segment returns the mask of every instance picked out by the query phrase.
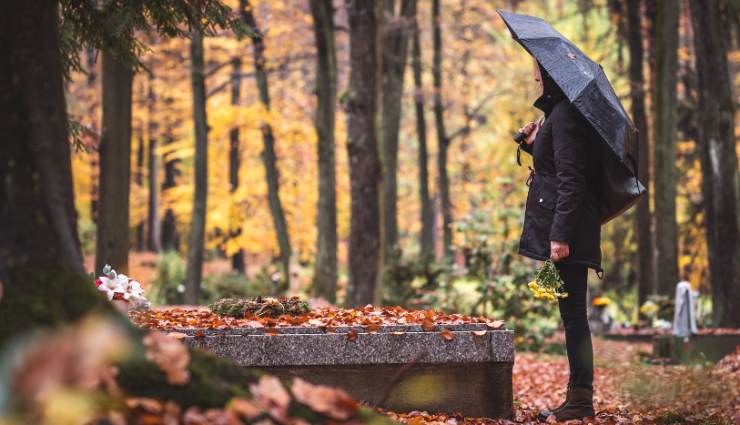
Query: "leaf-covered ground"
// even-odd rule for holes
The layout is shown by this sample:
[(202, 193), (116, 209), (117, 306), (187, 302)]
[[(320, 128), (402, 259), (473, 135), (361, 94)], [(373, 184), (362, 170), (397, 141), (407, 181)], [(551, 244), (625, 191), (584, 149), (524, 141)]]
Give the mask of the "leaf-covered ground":
[[(594, 401), (597, 415), (589, 420), (567, 422), (574, 424), (740, 424), (740, 353), (728, 356), (715, 366), (656, 366), (640, 362), (640, 352), (650, 352), (650, 345), (642, 343), (613, 342), (596, 338), (594, 342), (596, 364)], [(489, 424), (538, 423), (536, 418), (541, 409), (558, 405), (564, 399), (568, 375), (567, 358), (563, 356), (545, 355), (530, 353), (517, 353), (514, 369), (514, 386), (515, 408), (513, 420), (491, 420), (483, 418), (466, 418), (460, 415), (431, 415), (421, 412), (402, 414), (387, 412), (393, 419), (413, 425), (432, 424)]]

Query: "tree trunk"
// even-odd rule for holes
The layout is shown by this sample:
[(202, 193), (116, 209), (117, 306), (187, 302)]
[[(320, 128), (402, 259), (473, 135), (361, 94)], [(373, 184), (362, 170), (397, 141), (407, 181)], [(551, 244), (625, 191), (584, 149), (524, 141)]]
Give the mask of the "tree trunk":
[[(90, 170), (90, 180), (91, 178), (90, 193), (91, 198), (90, 205), (90, 213), (91, 221), (95, 223), (97, 219), (98, 200), (99, 160), (98, 146), (89, 152)], [(97, 60), (97, 52), (91, 47), (86, 50), (87, 68), (87, 88), (92, 98), (96, 90), (97, 80), (96, 64)], [(96, 115), (95, 101), (91, 101), (88, 109), (88, 113), (91, 118)], [(97, 131), (96, 123), (92, 128)]]
[[(171, 208), (167, 208), (162, 219), (161, 234), (161, 247), (163, 251), (179, 250), (180, 242), (180, 238), (174, 213)], [(163, 193), (177, 186), (177, 177), (180, 173), (178, 168), (179, 160), (170, 155), (164, 158), (164, 180), (162, 184)], [(169, 123), (163, 137), (164, 145), (166, 146), (174, 142), (173, 129)], [(168, 100), (164, 103), (168, 104), (172, 101)]]
[[(275, 149), (275, 141), (271, 126), (267, 123), (263, 123), (262, 128), (264, 148), (261, 154), (265, 169), (268, 187), (268, 199), (280, 249), (280, 259), (284, 276), (279, 292), (290, 288), (290, 268), (291, 248), (287, 224), (279, 193), (279, 174)], [(252, 36), (255, 78), (261, 102), (266, 110), (270, 110), (270, 100), (264, 53), (265, 47), (264, 40), (254, 17), (253, 9), (247, 0), (243, 9), (245, 22), (258, 35)]]
[(738, 173), (732, 88), (727, 59), (727, 50), (723, 36), (719, 0), (690, 0), (698, 81), (699, 104), (697, 110), (699, 126), (699, 144), (701, 148), (702, 188), (708, 250), (710, 279), (712, 293), (714, 322), (719, 326), (740, 327), (740, 231), (738, 227), (737, 191)]
[[(627, 0), (627, 25), (630, 60), (629, 71), (631, 84), (632, 114), (639, 135), (638, 174), (647, 187), (650, 181), (649, 152), (649, 137), (645, 104), (645, 84), (643, 74), (643, 56), (641, 14), (641, 0)], [(638, 306), (642, 305), (655, 290), (654, 281), (654, 264), (649, 195), (637, 204), (636, 215), (636, 229), (638, 245)]]
[[(235, 202), (234, 197), (234, 193), (238, 190), (239, 184), (240, 156), (240, 137), (238, 125), (230, 130), (229, 159), (229, 172), (230, 190), (232, 198), (232, 202)], [(231, 82), (232, 86), (231, 97), (231, 104), (238, 108), (240, 101), (241, 75), (241, 59), (235, 56), (232, 60), (232, 71)], [(232, 266), (232, 270), (239, 274), (246, 275), (246, 270), (244, 249), (240, 247), (231, 257)], [(238, 239), (242, 231), (242, 222), (231, 222), (229, 226), (230, 239)], [(230, 216), (233, 221), (235, 217)]]
[(381, 248), (381, 223), (380, 200), (381, 169), (376, 122), (380, 87), (378, 76), (380, 67), (378, 28), (379, 12), (376, 4), (362, 0), (346, 0), (350, 30), (350, 78), (347, 92), (342, 100), (347, 116), (348, 149), (350, 168), (351, 202), (351, 214), (349, 252), (349, 283), (346, 302), (347, 306), (360, 306), (375, 301), (380, 276)]
[(658, 294), (672, 296), (675, 286), (679, 279), (678, 268), (678, 243), (676, 217), (677, 171), (676, 164), (676, 131), (677, 125), (676, 98), (678, 46), (679, 1), (663, 1), (657, 3), (657, 17), (655, 50), (656, 68), (654, 116), (654, 126), (655, 132), (653, 152), (654, 177), (655, 231), (656, 278)]
[[(161, 223), (159, 217), (159, 208), (161, 188), (159, 179), (161, 159), (159, 153), (159, 134), (157, 134), (157, 123), (154, 117), (156, 102), (156, 96), (154, 90), (154, 79), (153, 74), (149, 73), (147, 99), (148, 121), (148, 138), (149, 142), (148, 149), (148, 185), (149, 191), (148, 195), (147, 230), (147, 249), (154, 252), (159, 252), (161, 249), (160, 241), (161, 237)], [(150, 64), (150, 72), (152, 67)]]
[(414, 30), (412, 42), (412, 66), (415, 89), (414, 99), (416, 116), (416, 125), (418, 142), (419, 193), (420, 199), (422, 228), (420, 238), (420, 256), (423, 262), (434, 260), (434, 212), (432, 202), (429, 193), (429, 181), (426, 125), (424, 109), (424, 90), (422, 86), (422, 70), (420, 36), (420, 30), (415, 17), (414, 24)]
[(395, 0), (385, 0), (385, 7), (386, 15), (392, 17), (391, 21), (384, 23), (382, 56), (382, 96), (381, 135), (383, 151), (383, 201), (384, 247), (384, 264), (388, 264), (398, 253), (397, 184), (398, 149), (401, 113), (401, 102), (403, 91), (409, 32), (416, 6), (416, 0), (401, 0), (400, 17), (395, 14)]
[(184, 300), (186, 304), (195, 304), (199, 302), (203, 263), (207, 205), (207, 176), (208, 154), (205, 82), (204, 67), (203, 35), (200, 27), (196, 24), (193, 29), (191, 43), (191, 74), (193, 98), (193, 115), (195, 139), (194, 180), (195, 181), (191, 227), (188, 249)]
[[(74, 203), (70, 150), (59, 44), (58, 19), (58, 1), (29, 2), (18, 0), (6, 3), (0, 16), (0, 93), (0, 132), (4, 135), (0, 147), (0, 172), (4, 182), (0, 187), (0, 277), (4, 297), (0, 305), (0, 347), (12, 336), (18, 335), (34, 326), (52, 324), (54, 320), (75, 319), (100, 299), (93, 286), (64, 286), (71, 275), (79, 283), (85, 279), (77, 231), (77, 214)], [(42, 280), (46, 293), (36, 293), (32, 290)], [(35, 321), (36, 314), (44, 317)]]
[(444, 107), (442, 103), (441, 45), (440, 8), (440, 0), (432, 0), (433, 53), (433, 64), (432, 68), (434, 87), (434, 110), (438, 143), (438, 154), (437, 158), (439, 194), (440, 195), (443, 230), (444, 257), (447, 262), (453, 261), (452, 238), (452, 208), (449, 190), (449, 179), (447, 171), (447, 158), (449, 145), (444, 122)]
[(314, 278), (314, 294), (327, 300), (333, 304), (336, 300), (337, 268), (337, 221), (336, 196), (335, 139), (334, 135), (336, 112), (337, 68), (332, 0), (311, 0), (310, 4), (314, 22), (314, 32), (317, 51), (317, 73), (316, 78), (317, 106), (315, 125), (318, 137), (319, 194), (317, 223), (318, 227), (316, 266)]
[(131, 105), (133, 73), (130, 65), (121, 63), (108, 52), (103, 52), (102, 89), (103, 106), (102, 131), (100, 149), (100, 188), (97, 226), (95, 271), (100, 272), (105, 265), (109, 264), (119, 272), (126, 273), (128, 268), (129, 234), (129, 209), (131, 146)]
[[(144, 160), (145, 156), (144, 153), (146, 149), (145, 142), (145, 137), (143, 127), (139, 131), (138, 143), (136, 155), (136, 164), (135, 183), (142, 189), (144, 185)], [(136, 226), (136, 250), (140, 252), (144, 250), (145, 244), (145, 224), (146, 220), (142, 219)]]

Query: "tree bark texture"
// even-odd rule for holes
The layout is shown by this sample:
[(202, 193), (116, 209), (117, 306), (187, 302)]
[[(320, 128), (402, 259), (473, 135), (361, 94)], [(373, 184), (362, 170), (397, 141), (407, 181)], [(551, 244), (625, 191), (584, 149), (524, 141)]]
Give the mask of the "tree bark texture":
[(12, 279), (13, 270), (50, 266), (58, 266), (76, 273), (83, 273), (82, 260), (77, 231), (77, 213), (75, 209), (71, 169), (71, 158), (59, 47), (58, 16), (57, 2), (51, 1), (29, 2), (18, 0), (6, 4), (0, 18), (0, 109), (0, 127), (4, 140), (0, 145), (0, 174), (4, 177), (0, 188), (0, 279), (6, 286), (24, 283)]
[(726, 41), (723, 37), (720, 10), (720, 0), (690, 1), (694, 37), (699, 100), (698, 111), (699, 143), (701, 154), (703, 203), (705, 218), (705, 226), (709, 257), (709, 267), (714, 321), (718, 326), (740, 327), (740, 235), (737, 204), (738, 186), (738, 160), (736, 150), (735, 126), (731, 79), (728, 66)]
[(319, 175), (319, 190), (317, 222), (318, 227), (316, 265), (314, 279), (314, 292), (316, 296), (323, 297), (333, 304), (336, 300), (337, 268), (337, 223), (336, 190), (335, 128), (337, 81), (337, 67), (332, 0), (311, 0), (310, 4), (314, 25), (314, 31), (317, 54), (316, 82), (317, 104), (315, 123), (318, 139), (317, 143)]
[(438, 143), (438, 150), (437, 159), (439, 194), (441, 202), (443, 233), (443, 250), (445, 260), (449, 262), (453, 260), (452, 239), (452, 208), (450, 196), (449, 181), (447, 170), (447, 160), (449, 144), (449, 140), (446, 133), (444, 119), (444, 108), (442, 98), (442, 73), (441, 69), (442, 53), (442, 45), (440, 19), (440, 0), (433, 0), (432, 5), (433, 51), (433, 61), (432, 68), (434, 88), (434, 110)]
[(678, 55), (678, 33), (680, 1), (662, 1), (657, 3), (657, 15), (655, 51), (655, 67), (654, 139), (653, 152), (654, 182), (655, 226), (656, 284), (659, 295), (673, 296), (675, 286), (679, 279), (678, 268), (678, 241), (676, 217), (677, 174), (676, 159), (676, 130), (677, 126), (676, 95)]
[[(229, 139), (229, 171), (230, 191), (233, 197), (239, 187), (240, 155), (240, 134), (238, 126), (236, 126), (230, 130)], [(236, 107), (240, 104), (241, 84), (241, 59), (235, 56), (232, 60), (231, 93), (231, 104)], [(244, 250), (241, 246), (231, 257), (232, 266), (232, 270), (237, 273), (242, 275), (246, 274), (246, 268)], [(230, 238), (235, 239), (240, 237), (242, 230), (242, 222), (231, 222), (229, 225)], [(231, 220), (236, 219), (232, 215)]]
[(346, 302), (347, 306), (360, 306), (374, 302), (379, 282), (381, 255), (381, 218), (380, 201), (382, 176), (377, 129), (377, 118), (380, 83), (378, 79), (379, 69), (378, 11), (373, 3), (363, 0), (346, 0), (350, 31), (350, 77), (348, 89), (342, 100), (347, 114), (348, 149), (350, 168), (351, 214), (349, 252), (349, 283)]
[(204, 254), (204, 246), (207, 205), (207, 177), (208, 154), (206, 100), (204, 66), (203, 35), (201, 30), (196, 24), (192, 32), (191, 46), (191, 75), (193, 98), (193, 115), (195, 139), (194, 180), (195, 181), (191, 227), (188, 248), (185, 288), (185, 303), (190, 304), (198, 304), (200, 296), (200, 287)]
[[(639, 136), (638, 169), (639, 178), (649, 187), (650, 177), (649, 156), (649, 138), (645, 100), (645, 83), (643, 73), (644, 55), (641, 19), (641, 0), (627, 0), (627, 34), (630, 58), (629, 73), (631, 85), (632, 117), (637, 128)], [(642, 305), (655, 290), (654, 281), (654, 263), (650, 208), (650, 197), (646, 196), (636, 206), (636, 229), (638, 245), (638, 305)]]
[[(290, 287), (290, 269), (291, 247), (287, 224), (279, 193), (279, 172), (277, 166), (277, 159), (275, 151), (275, 141), (271, 126), (264, 122), (262, 128), (264, 147), (261, 155), (265, 169), (268, 187), (268, 199), (280, 250), (280, 260), (284, 276), (281, 286), (278, 290), (284, 290)], [(261, 102), (266, 110), (270, 110), (270, 100), (264, 53), (265, 48), (264, 39), (261, 34), (253, 13), (253, 7), (246, 1), (246, 6), (243, 10), (246, 24), (257, 34), (252, 37), (255, 78)]]
[(386, 20), (383, 25), (382, 62), (382, 93), (381, 134), (383, 153), (383, 197), (384, 250), (384, 264), (388, 264), (398, 252), (397, 185), (398, 151), (402, 98), (409, 36), (412, 26), (416, 0), (401, 0), (400, 15), (396, 14), (395, 0), (385, 0), (384, 4), (386, 16), (391, 16), (390, 20)]
[(131, 167), (131, 123), (133, 70), (130, 65), (122, 63), (108, 52), (103, 52), (102, 77), (102, 130), (99, 154), (100, 158), (100, 187), (97, 225), (95, 267), (96, 272), (100, 272), (107, 263), (121, 273), (126, 273), (128, 268), (129, 234), (129, 202)]
[(434, 212), (431, 198), (429, 194), (429, 178), (426, 124), (424, 108), (425, 99), (422, 81), (422, 67), (420, 37), (418, 23), (415, 18), (412, 45), (412, 67), (415, 89), (414, 98), (418, 144), (419, 193), (421, 208), (421, 216), (422, 228), (420, 238), (420, 255), (423, 261), (431, 261), (434, 257)]

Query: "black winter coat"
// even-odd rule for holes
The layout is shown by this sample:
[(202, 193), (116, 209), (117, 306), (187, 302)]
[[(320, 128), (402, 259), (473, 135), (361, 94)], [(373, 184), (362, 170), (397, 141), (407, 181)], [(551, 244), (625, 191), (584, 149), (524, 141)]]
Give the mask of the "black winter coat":
[(600, 241), (601, 217), (600, 193), (601, 183), (601, 147), (595, 130), (560, 91), (556, 89), (538, 99), (534, 104), (545, 113), (545, 119), (532, 146), (521, 142), (520, 147), (534, 157), (534, 170), (530, 175), (523, 230), (520, 241), (519, 254), (542, 261), (550, 258), (550, 241), (566, 241), (569, 245), (570, 255), (561, 262), (581, 264), (602, 272)]

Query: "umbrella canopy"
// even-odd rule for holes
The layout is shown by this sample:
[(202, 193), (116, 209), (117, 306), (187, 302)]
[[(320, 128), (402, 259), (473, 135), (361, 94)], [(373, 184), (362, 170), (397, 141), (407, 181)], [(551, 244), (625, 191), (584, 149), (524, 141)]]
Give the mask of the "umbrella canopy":
[[(603, 176), (602, 223), (609, 221), (631, 207), (647, 192), (637, 178), (637, 129), (616, 95), (601, 66), (589, 58), (575, 45), (542, 19), (535, 17), (497, 10), (509, 29), (514, 39), (520, 43), (541, 65), (573, 104), (594, 128), (609, 148), (604, 156)], [(616, 155), (608, 154), (609, 150)]]
[(540, 18), (497, 10), (508, 27), (514, 39), (520, 43), (545, 69), (573, 104), (585, 117), (623, 163), (630, 156), (628, 163), (632, 172), (636, 173), (636, 153), (637, 133), (636, 128), (619, 100), (600, 65), (589, 58), (573, 43)]

